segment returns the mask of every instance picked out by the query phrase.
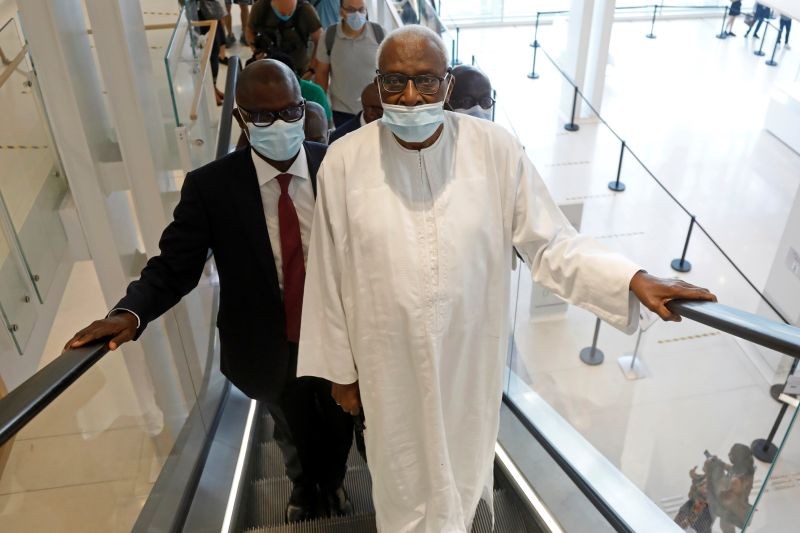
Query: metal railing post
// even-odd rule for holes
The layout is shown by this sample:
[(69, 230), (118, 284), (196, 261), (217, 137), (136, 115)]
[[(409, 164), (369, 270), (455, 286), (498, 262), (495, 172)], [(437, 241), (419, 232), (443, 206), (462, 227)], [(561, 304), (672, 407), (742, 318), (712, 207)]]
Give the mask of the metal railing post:
[(646, 35), (646, 37), (651, 39), (655, 39), (656, 37), (654, 33), (654, 25), (656, 20), (658, 5), (654, 3), (653, 8), (653, 14), (651, 24), (651, 28), (650, 33)]
[(601, 322), (601, 318), (597, 318), (593, 338), (592, 345), (581, 350), (579, 354), (580, 359), (586, 364), (593, 366), (601, 364), (604, 360), (604, 355), (602, 351), (597, 348), (597, 344)]
[(779, 64), (775, 61), (775, 57), (777, 50), (779, 44), (782, 36), (782, 30), (779, 29), (775, 43), (773, 49), (772, 55), (770, 59), (766, 63), (767, 65), (772, 66), (776, 66)]
[(577, 85), (574, 85), (574, 91), (572, 108), (571, 115), (571, 119), (569, 123), (564, 125), (564, 129), (568, 131), (573, 132), (578, 131), (580, 128), (575, 122), (576, 107), (577, 103), (578, 93), (578, 89)]
[(528, 78), (533, 79), (539, 78), (539, 75), (535, 71), (536, 62), (537, 58), (537, 51), (540, 46), (538, 42), (538, 36), (539, 22), (540, 12), (537, 12), (536, 16), (534, 42), (530, 45), (533, 49), (533, 58), (532, 69), (530, 73), (528, 74)]
[(727, 35), (725, 31), (725, 23), (727, 18), (728, 8), (727, 6), (723, 6), (723, 12), (722, 23), (720, 33), (715, 36), (719, 39), (726, 39)]
[(454, 61), (453, 64), (454, 66), (463, 64), (462, 63), (459, 58), (460, 50), (460, 27), (456, 27), (455, 51)]
[(608, 183), (608, 188), (613, 191), (618, 192), (622, 192), (626, 189), (625, 184), (620, 181), (621, 171), (622, 170), (623, 158), (626, 146), (626, 143), (623, 139), (621, 142), (621, 148), (618, 166), (616, 180)]
[(693, 214), (691, 220), (682, 254), (679, 259), (674, 259), (671, 263), (671, 268), (676, 271), (683, 273), (686, 273), (690, 271), (692, 267), (690, 262), (685, 259), (693, 228), (695, 224), (696, 218)]
[(754, 55), (758, 56), (762, 56), (767, 55), (763, 51), (764, 41), (765, 43), (767, 32), (768, 34), (768, 30), (771, 25), (768, 21), (765, 20), (766, 24), (764, 28), (764, 31), (762, 36), (760, 45), (759, 50), (754, 52)]

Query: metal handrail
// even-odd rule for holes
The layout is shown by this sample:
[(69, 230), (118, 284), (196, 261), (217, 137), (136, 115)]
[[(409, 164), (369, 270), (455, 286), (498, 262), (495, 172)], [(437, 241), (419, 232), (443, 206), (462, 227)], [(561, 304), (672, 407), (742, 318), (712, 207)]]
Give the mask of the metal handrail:
[(103, 357), (109, 351), (106, 340), (75, 349), (66, 351), (0, 400), (0, 445), (4, 444), (73, 383)]
[(215, 157), (218, 159), (228, 154), (230, 149), (230, 144), (232, 125), (232, 114), (235, 98), (235, 93), (240, 67), (240, 57), (237, 55), (232, 55), (228, 60), (226, 81), (222, 108), (216, 148), (216, 153)]
[(800, 328), (771, 320), (758, 315), (713, 302), (690, 300), (673, 300), (666, 305), (672, 312), (730, 334), (795, 358), (800, 359)]

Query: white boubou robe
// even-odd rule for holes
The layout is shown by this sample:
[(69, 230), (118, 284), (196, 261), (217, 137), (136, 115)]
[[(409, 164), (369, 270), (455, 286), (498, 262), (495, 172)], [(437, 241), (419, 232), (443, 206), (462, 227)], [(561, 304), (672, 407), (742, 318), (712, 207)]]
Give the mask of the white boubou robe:
[(631, 332), (638, 317), (638, 303), (629, 291), (629, 282), (639, 267), (621, 256), (609, 252), (587, 237), (578, 235), (564, 217), (518, 141), (503, 128), (487, 121), (446, 112), (443, 134), (431, 147), (418, 151), (404, 149), (380, 121), (363, 126), (330, 147), (318, 174), (318, 193), (308, 260), (297, 373), (347, 385), (358, 380), (366, 423), (366, 446), (378, 526), (380, 532), (462, 532), (468, 529), (482, 495), (490, 496), (495, 443), (498, 431), (508, 330), (508, 303), (513, 245), (531, 268), (535, 281), (619, 328)]

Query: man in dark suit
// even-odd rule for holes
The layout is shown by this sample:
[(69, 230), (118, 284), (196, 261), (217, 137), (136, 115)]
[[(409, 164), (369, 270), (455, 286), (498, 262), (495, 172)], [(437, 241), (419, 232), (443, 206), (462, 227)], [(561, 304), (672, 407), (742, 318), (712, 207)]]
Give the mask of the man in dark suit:
[(169, 309), (197, 285), (209, 250), (213, 252), (219, 274), (221, 294), (217, 321), (221, 347), (221, 371), (246, 395), (265, 402), (276, 423), (276, 438), (284, 451), (287, 472), (294, 485), (286, 516), (289, 522), (311, 518), (320, 509), (331, 515), (352, 514), (352, 506), (342, 486), (353, 432), (352, 418), (340, 410), (331, 397), (331, 384), (323, 379), (296, 377), (297, 352), (307, 253), (316, 192), (316, 173), (327, 147), (304, 141), (303, 121), (305, 105), (296, 76), (287, 66), (272, 60), (258, 60), (242, 71), (236, 91), (237, 109), (233, 111), (250, 145), (187, 174), (173, 220), (160, 238), (160, 255), (153, 257), (108, 316), (79, 331), (66, 345), (67, 350), (101, 338), (110, 338), (110, 350), (139, 337), (146, 325)]
[(383, 109), (377, 87), (374, 82), (366, 86), (363, 90), (361, 96), (362, 111), (355, 115), (353, 118), (342, 124), (331, 133), (329, 139), (329, 145), (338, 139), (368, 123), (372, 122), (381, 118), (383, 114)]

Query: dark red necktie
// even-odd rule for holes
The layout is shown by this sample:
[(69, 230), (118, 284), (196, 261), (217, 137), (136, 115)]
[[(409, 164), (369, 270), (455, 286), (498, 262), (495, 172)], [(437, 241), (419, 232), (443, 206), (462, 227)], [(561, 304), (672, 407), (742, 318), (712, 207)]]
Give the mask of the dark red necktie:
[(288, 188), (292, 178), (292, 174), (280, 174), (277, 178), (281, 188), (281, 192), (278, 203), (282, 263), (284, 308), (286, 317), (286, 331), (288, 340), (297, 343), (299, 339), (305, 272), (303, 248), (299, 220), (294, 204), (288, 192)]

